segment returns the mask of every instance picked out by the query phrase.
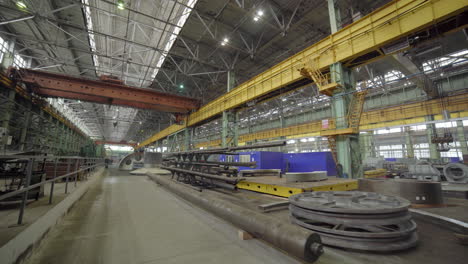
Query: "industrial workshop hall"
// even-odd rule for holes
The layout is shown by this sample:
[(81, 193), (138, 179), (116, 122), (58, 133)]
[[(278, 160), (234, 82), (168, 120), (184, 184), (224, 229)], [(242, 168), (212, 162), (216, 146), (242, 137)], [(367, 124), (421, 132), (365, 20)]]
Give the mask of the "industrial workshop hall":
[(468, 264), (468, 0), (0, 0), (0, 264), (446, 264)]

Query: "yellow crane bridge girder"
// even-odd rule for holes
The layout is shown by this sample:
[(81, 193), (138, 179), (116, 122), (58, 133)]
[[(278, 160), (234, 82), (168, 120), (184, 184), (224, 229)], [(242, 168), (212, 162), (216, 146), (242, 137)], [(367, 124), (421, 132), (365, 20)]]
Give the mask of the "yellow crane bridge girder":
[[(361, 117), (359, 129), (362, 130), (382, 128), (393, 126), (399, 126), (423, 123), (425, 116), (431, 115), (435, 115), (435, 120), (442, 120), (443, 118), (441, 114), (443, 110), (448, 110), (451, 114), (451, 118), (463, 118), (468, 117), (468, 93), (446, 97), (442, 99), (437, 99), (389, 107), (387, 108), (363, 112)], [(283, 128), (275, 128), (258, 132), (240, 135), (239, 142), (246, 142), (250, 141), (271, 139), (283, 137), (322, 136), (329, 134), (333, 134), (335, 128), (333, 119), (329, 119), (330, 129), (326, 130), (322, 129), (322, 121), (318, 120)], [(215, 147), (220, 145), (221, 139), (197, 143), (195, 147)]]
[[(203, 106), (197, 111), (189, 115), (183, 127), (196, 125), (202, 122), (216, 117), (224, 111), (240, 107), (249, 102), (272, 94), (280, 89), (289, 88), (296, 89), (309, 82), (300, 82), (306, 78), (298, 71), (309, 61), (313, 59), (319, 69), (326, 71), (331, 64), (339, 62), (347, 62), (369, 53), (377, 51), (382, 47), (392, 42), (428, 27), (446, 19), (466, 11), (468, 7), (465, 0), (394, 0), (355, 22), (347, 26), (265, 71), (238, 86), (234, 89)], [(164, 137), (167, 131), (155, 135), (139, 144), (136, 148), (140, 148)]]

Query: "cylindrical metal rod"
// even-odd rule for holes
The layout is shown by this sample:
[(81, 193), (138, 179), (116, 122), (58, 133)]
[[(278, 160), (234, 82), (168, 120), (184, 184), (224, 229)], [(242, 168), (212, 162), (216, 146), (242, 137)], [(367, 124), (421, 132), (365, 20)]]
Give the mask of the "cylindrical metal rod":
[[(49, 199), (49, 204), (52, 204), (53, 198), (53, 193), (54, 189), (55, 181), (52, 181), (51, 183)], [(53, 178), (54, 180), (57, 176), (57, 166), (58, 160), (59, 159), (55, 158), (54, 163), (54, 173)]]
[(177, 168), (173, 167), (161, 166), (162, 169), (165, 169), (171, 171), (179, 172), (201, 177), (213, 179), (223, 181), (232, 183), (236, 183), (241, 180), (242, 180), (242, 178), (230, 177), (216, 176), (218, 175), (204, 173), (188, 170)]
[(274, 217), (268, 216), (221, 199), (208, 192), (197, 192), (185, 186), (170, 179), (170, 177), (150, 174), (149, 177), (164, 187), (186, 200), (212, 213), (217, 216), (250, 233), (256, 237), (265, 241), (296, 257), (303, 259), (309, 262), (315, 261), (323, 252), (320, 236), (314, 232), (289, 223)]
[(78, 165), (79, 159), (76, 159), (75, 162), (75, 167), (74, 171), (76, 172), (75, 176), (74, 187), (78, 186), (77, 185), (77, 181), (78, 175), (79, 175), (77, 171), (78, 171)]
[[(23, 220), (24, 212), (28, 197), (29, 190), (26, 190), (23, 194), (22, 202), (21, 203), (20, 210), (17, 223), (19, 225), (21, 225)], [(29, 159), (28, 164), (27, 162), (26, 175), (25, 188), (29, 187), (30, 181), (31, 181), (32, 171), (33, 167), (34, 159)]]
[[(71, 159), (68, 159), (67, 162), (67, 174), (69, 174), (70, 173)], [(68, 190), (69, 175), (68, 177), (67, 175), (66, 179), (65, 190), (65, 194), (67, 194)]]
[(260, 143), (252, 145), (248, 145), (235, 147), (221, 148), (217, 148), (202, 150), (197, 150), (182, 152), (178, 152), (168, 153), (168, 156), (177, 155), (199, 154), (222, 154), (228, 152), (239, 150), (252, 149), (262, 148), (273, 147), (283, 146), (286, 145), (286, 141), (276, 141), (274, 142), (270, 142)]
[(230, 151), (238, 150), (253, 149), (262, 148), (273, 147), (277, 147), (286, 145), (286, 141), (283, 140), (281, 141), (267, 142), (263, 143), (259, 143), (252, 145), (247, 145), (234, 147), (230, 147), (229, 150)]
[(170, 160), (167, 162), (172, 163), (189, 164), (205, 166), (229, 166), (246, 167), (250, 167), (255, 168), (256, 166), (256, 162), (228, 162), (208, 161), (184, 161)]
[(236, 190), (236, 185), (232, 184), (230, 184), (223, 182), (215, 180), (201, 180), (203, 181), (211, 184), (224, 189), (232, 190)]

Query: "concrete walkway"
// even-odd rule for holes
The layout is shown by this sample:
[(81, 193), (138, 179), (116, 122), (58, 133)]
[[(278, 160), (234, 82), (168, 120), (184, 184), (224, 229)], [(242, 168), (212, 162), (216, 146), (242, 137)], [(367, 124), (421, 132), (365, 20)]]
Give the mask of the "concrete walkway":
[(179, 199), (155, 184), (145, 176), (131, 176), (113, 169), (109, 176), (104, 178), (100, 184), (93, 187), (74, 207), (58, 226), (50, 233), (28, 263), (65, 263), (69, 264), (80, 263), (126, 263), (204, 263), (221, 263), (225, 264), (234, 263), (300, 263), (258, 240), (242, 241), (238, 239), (236, 228)]

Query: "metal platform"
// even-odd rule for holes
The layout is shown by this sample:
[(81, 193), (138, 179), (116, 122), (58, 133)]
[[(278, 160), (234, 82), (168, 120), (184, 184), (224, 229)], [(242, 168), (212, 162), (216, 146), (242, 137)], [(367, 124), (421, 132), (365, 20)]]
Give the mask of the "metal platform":
[(341, 179), (334, 177), (328, 177), (328, 179), (324, 181), (314, 182), (286, 182), (286, 179), (273, 176), (264, 176), (260, 177), (250, 177), (246, 180), (237, 183), (237, 188), (247, 190), (283, 197), (288, 197), (295, 194), (312, 191), (341, 191), (356, 190), (358, 186), (357, 180), (351, 179)]
[(468, 184), (445, 183), (444, 183), (442, 185), (442, 191), (444, 196), (447, 197), (464, 199), (468, 199)]

